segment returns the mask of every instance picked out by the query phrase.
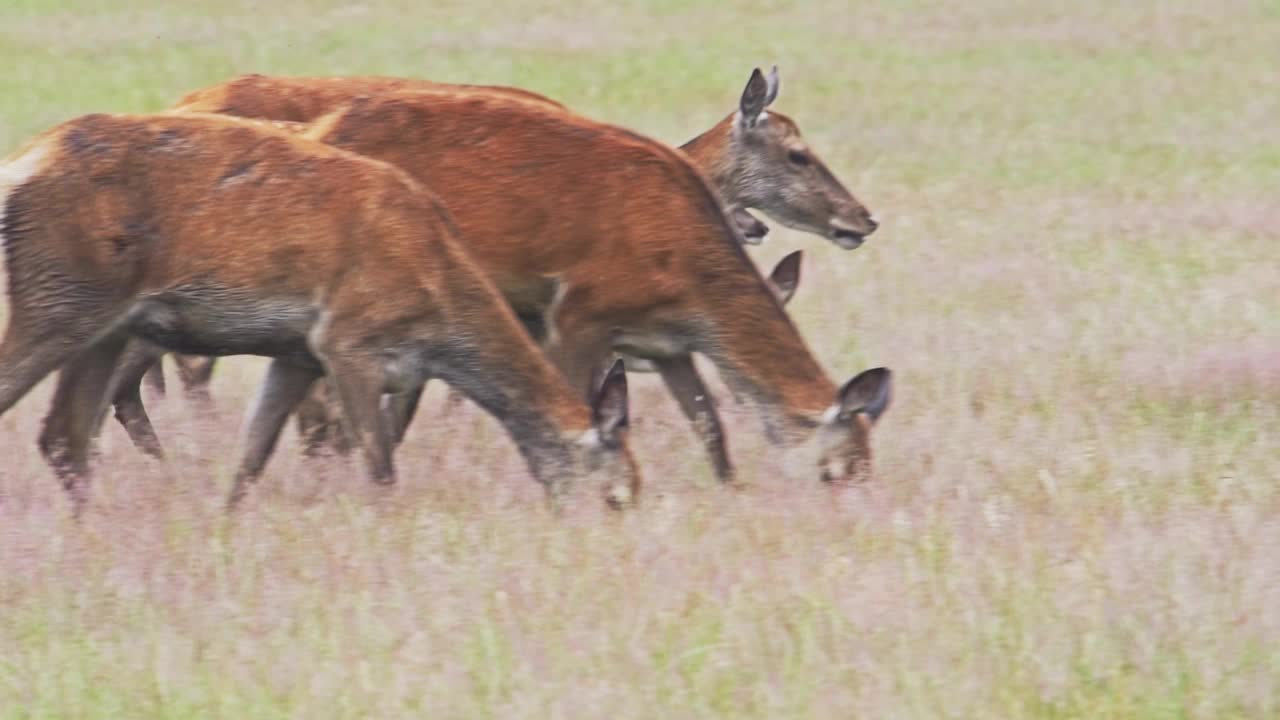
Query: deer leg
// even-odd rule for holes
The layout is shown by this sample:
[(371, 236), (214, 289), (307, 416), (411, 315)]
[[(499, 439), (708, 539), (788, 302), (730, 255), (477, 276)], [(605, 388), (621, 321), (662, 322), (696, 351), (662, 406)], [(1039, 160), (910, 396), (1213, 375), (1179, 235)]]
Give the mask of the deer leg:
[(550, 309), (548, 325), (553, 331), (548, 333), (544, 347), (547, 357), (561, 372), (573, 388), (589, 400), (594, 393), (599, 369), (610, 356), (612, 349), (612, 340), (607, 326), (580, 316), (577, 307), (567, 302), (558, 307)]
[(339, 406), (334, 398), (330, 382), (326, 379), (315, 383), (310, 392), (299, 404), (295, 412), (297, 428), (303, 442), (304, 454), (309, 457), (319, 456), (326, 447), (337, 455), (345, 455), (351, 450), (351, 443), (343, 423)]
[(314, 369), (295, 365), (276, 359), (268, 367), (266, 378), (249, 412), (244, 428), (244, 453), (228, 499), (228, 510), (235, 509), (243, 499), (252, 483), (256, 482), (276, 445), (281, 431), (289, 415), (306, 394), (320, 373)]
[(363, 448), (370, 477), (376, 484), (390, 485), (396, 481), (392, 458), (393, 432), (380, 406), (385, 383), (376, 361), (342, 353), (334, 353), (323, 358), (331, 382), (340, 402), (343, 416), (352, 435)]
[(679, 404), (686, 417), (693, 422), (694, 428), (710, 457), (717, 479), (724, 484), (734, 482), (734, 471), (728, 456), (724, 431), (713, 400), (697, 371), (690, 354), (672, 358), (653, 359), (654, 364), (668, 388)]
[(166, 394), (166, 383), (163, 368), (163, 364), (158, 358), (145, 372), (144, 379), (145, 383), (155, 392), (162, 397)]
[[(397, 447), (402, 444), (408, 428), (417, 412), (425, 387), (425, 383), (407, 392), (399, 393), (389, 396), (387, 405), (388, 421), (392, 430), (394, 443)], [(460, 393), (455, 393), (450, 387), (450, 394), (446, 396), (446, 412), (456, 409), (449, 407), (449, 402), (456, 397), (456, 403), (460, 403), (464, 398)]]
[(118, 361), (128, 339), (125, 334), (113, 334), (93, 345), (62, 370), (53, 400), (53, 410), (46, 419), (39, 440), (40, 450), (71, 496), (74, 514), (79, 515), (85, 504), (89, 471), (88, 463), (91, 443), (96, 429), (100, 424), (115, 389), (113, 378)]
[[(122, 425), (135, 447), (145, 454), (159, 460), (164, 460), (164, 452), (143, 404), (140, 391), (142, 379), (150, 376), (152, 371), (161, 367), (162, 349), (145, 342), (136, 340), (129, 342), (120, 358), (115, 373), (116, 390), (113, 400), (116, 420)], [(95, 429), (95, 435), (100, 430), (100, 426)]]
[(6, 412), (48, 374), (56, 370), (81, 349), (78, 343), (66, 338), (53, 338), (29, 339), (28, 333), (10, 331), (0, 346), (0, 416)]

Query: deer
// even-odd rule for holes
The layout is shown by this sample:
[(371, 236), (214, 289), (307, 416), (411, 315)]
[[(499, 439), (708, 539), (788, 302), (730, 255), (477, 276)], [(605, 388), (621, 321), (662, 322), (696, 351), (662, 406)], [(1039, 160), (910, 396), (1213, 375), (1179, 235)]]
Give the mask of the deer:
[[(188, 93), (170, 108), (170, 112), (192, 112), (225, 114), (280, 123), (292, 131), (360, 95), (401, 90), (453, 90), (473, 92), (492, 92), (557, 109), (568, 110), (562, 103), (530, 90), (511, 86), (446, 83), (410, 78), (381, 76), (295, 77), (250, 73), (240, 75), (222, 83)], [(742, 208), (733, 208), (733, 218), (749, 243), (758, 245), (769, 232), (768, 227)], [(776, 71), (772, 78), (776, 84)]]
[[(732, 391), (761, 408), (770, 440), (789, 445), (818, 441), (820, 479), (840, 484), (870, 477), (870, 431), (891, 401), (891, 372), (885, 367), (865, 371), (838, 388), (826, 375), (744, 251), (741, 235), (703, 174), (682, 152), (616, 126), (496, 94), (411, 90), (359, 98), (312, 123), (304, 137), (395, 164), (419, 179), (435, 178), (470, 252), (573, 387), (588, 394), (598, 369), (613, 352), (651, 360), (710, 452), (717, 479), (735, 481), (722, 432), (700, 421), (712, 403), (690, 355), (700, 352), (715, 364)], [(740, 121), (743, 126), (771, 121), (757, 117)], [(403, 415), (393, 423), (403, 430)]]
[[(508, 86), (442, 83), (424, 80), (381, 76), (285, 77), (249, 73), (237, 76), (220, 84), (186, 94), (171, 108), (172, 112), (208, 112), (278, 122), (278, 127), (300, 132), (307, 123), (357, 95), (406, 89), (433, 89), (495, 92), (565, 110), (561, 103), (529, 90)], [(187, 394), (203, 406), (210, 402), (208, 387), (215, 364), (213, 358), (173, 354), (179, 378)], [(748, 244), (760, 244), (769, 232), (769, 227), (741, 207), (733, 207), (731, 213)], [(145, 381), (159, 395), (165, 395), (166, 386), (161, 366), (157, 363), (147, 370)], [(162, 455), (157, 442), (144, 442), (150, 454)], [(776, 97), (776, 70), (771, 76)], [(126, 412), (120, 421), (127, 422), (132, 415)]]
[(261, 473), (291, 410), (321, 375), (332, 383), (352, 432), (363, 448), (368, 476), (381, 486), (396, 483), (390, 431), (378, 406), (384, 392), (401, 392), (436, 376), (462, 391), (504, 425), (553, 506), (559, 506), (573, 481), (599, 479), (609, 505), (623, 508), (637, 498), (641, 479), (627, 442), (627, 390), (623, 366), (616, 364), (590, 404), (549, 363), (464, 248), (453, 219), (437, 197), (406, 172), (381, 161), (225, 115), (88, 115), (65, 122), (37, 136), (0, 165), (0, 221), (9, 278), (10, 320), (0, 345), (0, 415), (7, 411), (50, 372), (59, 371), (54, 407), (40, 434), (40, 448), (70, 494), (77, 517), (85, 504), (91, 440), (126, 365), (142, 366), (155, 349), (211, 356), (250, 354), (271, 358), (264, 383), (246, 419), (243, 455), (227, 503), (234, 509)]
[[(327, 450), (340, 454), (348, 454), (353, 444), (341, 427), (340, 412), (335, 399), (325, 383), (317, 383), (308, 397), (298, 405), (295, 414), (298, 430), (302, 440), (304, 454), (313, 457), (321, 455)], [(783, 257), (775, 266), (766, 280), (770, 290), (784, 307), (792, 298), (799, 286), (802, 251), (796, 250)], [(658, 368), (654, 363), (643, 358), (627, 357), (615, 354), (615, 360), (624, 361), (627, 373), (658, 373)], [(452, 393), (446, 397), (451, 408), (460, 396)], [(404, 439), (402, 430), (396, 441)]]
[[(746, 242), (757, 244), (769, 230), (744, 209), (748, 206), (761, 210), (792, 227), (823, 235), (849, 250), (856, 247), (879, 226), (868, 210), (851, 195), (804, 142), (794, 121), (769, 109), (778, 97), (780, 84), (776, 65), (767, 77), (757, 68), (752, 72), (734, 113), (680, 148), (716, 183), (716, 188)], [(352, 97), (403, 90), (484, 90), (563, 110), (562, 104), (520, 89), (483, 86), (460, 86), (397, 78), (369, 77), (327, 78), (298, 78), (249, 75), (188, 94), (175, 105), (175, 111), (217, 112), (292, 122), (313, 121), (320, 112)], [(718, 478), (729, 482), (733, 474), (722, 446), (722, 424), (711, 397), (691, 367), (684, 375), (693, 386), (688, 394), (701, 399), (692, 405), (681, 403), (682, 412), (692, 421), (706, 428), (702, 434)], [(307, 448), (336, 435), (336, 430), (318, 432), (314, 421), (302, 420)], [(401, 404), (404, 425), (411, 419), (417, 400), (412, 397)], [(310, 418), (319, 417), (320, 403), (307, 403)]]

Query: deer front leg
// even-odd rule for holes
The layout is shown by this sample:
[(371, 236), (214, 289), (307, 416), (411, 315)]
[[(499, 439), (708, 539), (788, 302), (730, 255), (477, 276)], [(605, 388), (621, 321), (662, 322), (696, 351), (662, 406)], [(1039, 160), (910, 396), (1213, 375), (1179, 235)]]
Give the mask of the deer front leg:
[(653, 362), (668, 388), (679, 404), (684, 414), (692, 423), (710, 458), (717, 479), (723, 483), (734, 483), (735, 473), (728, 456), (726, 440), (714, 401), (697, 371), (690, 354), (678, 357), (657, 359)]
[(589, 401), (594, 395), (598, 371), (611, 356), (613, 336), (607, 314), (588, 300), (594, 296), (591, 288), (582, 286), (572, 288), (565, 286), (546, 314), (544, 348), (546, 356), (561, 372), (572, 388)]
[(298, 431), (303, 443), (304, 455), (311, 457), (318, 456), (326, 447), (339, 455), (345, 455), (350, 452), (351, 444), (341, 415), (341, 411), (328, 380), (323, 380), (314, 384), (310, 392), (298, 405), (295, 414)]
[(380, 361), (356, 349), (339, 348), (317, 351), (325, 367), (329, 382), (339, 401), (343, 418), (351, 438), (358, 442), (363, 449), (370, 478), (377, 484), (387, 485), (394, 484), (396, 480), (392, 458), (393, 434), (387, 415), (381, 410), (381, 399), (385, 385), (385, 378), (380, 369)]
[(269, 366), (263, 385), (249, 412), (244, 431), (244, 453), (228, 499), (228, 510), (234, 510), (243, 499), (252, 483), (256, 481), (277, 444), (280, 433), (289, 415), (321, 374), (317, 370), (290, 364), (280, 360), (273, 360)]

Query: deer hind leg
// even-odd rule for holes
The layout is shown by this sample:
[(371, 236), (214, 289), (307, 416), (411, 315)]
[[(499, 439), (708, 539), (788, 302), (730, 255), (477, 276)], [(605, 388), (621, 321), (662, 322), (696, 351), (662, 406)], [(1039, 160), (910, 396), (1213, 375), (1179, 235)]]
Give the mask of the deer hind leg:
[(165, 459), (163, 449), (143, 403), (140, 390), (142, 380), (149, 377), (153, 371), (161, 367), (163, 350), (149, 343), (134, 339), (127, 345), (118, 362), (114, 379), (116, 390), (113, 401), (116, 420), (122, 425), (135, 447), (145, 454), (159, 460)]
[(11, 327), (0, 346), (0, 415), (4, 414), (48, 374), (56, 370), (78, 354), (88, 342), (89, 334), (58, 336), (39, 336)]
[(53, 400), (53, 409), (46, 419), (39, 440), (40, 450), (71, 496), (74, 513), (78, 516), (85, 505), (89, 473), (90, 446), (115, 390), (113, 379), (118, 361), (128, 339), (124, 333), (115, 333), (97, 342), (62, 370)]
[(723, 483), (735, 482), (734, 470), (728, 456), (726, 441), (722, 425), (713, 399), (696, 369), (691, 354), (671, 358), (655, 359), (653, 362), (668, 388), (679, 404), (686, 417), (691, 421), (710, 458), (717, 479)]
[(320, 374), (316, 369), (297, 366), (277, 359), (272, 361), (268, 368), (265, 380), (249, 412), (244, 428), (244, 453), (228, 499), (228, 509), (235, 509), (243, 499), (252, 483), (256, 481), (277, 444), (280, 433), (290, 414), (307, 393)]

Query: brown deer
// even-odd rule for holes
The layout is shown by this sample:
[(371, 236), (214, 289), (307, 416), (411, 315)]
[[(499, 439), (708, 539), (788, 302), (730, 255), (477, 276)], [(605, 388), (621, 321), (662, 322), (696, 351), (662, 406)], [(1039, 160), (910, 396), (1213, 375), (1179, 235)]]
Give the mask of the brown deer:
[[(403, 171), (382, 162), (226, 116), (113, 116), (94, 114), (64, 123), (34, 139), (0, 168), (3, 237), (10, 287), (10, 322), (0, 348), (0, 414), (6, 411), (48, 373), (61, 370), (52, 412), (41, 434), (41, 448), (70, 492), (77, 511), (83, 506), (91, 438), (121, 375), (115, 366), (154, 347), (200, 355), (254, 354), (274, 358), (246, 426), (246, 449), (229, 502), (234, 505), (261, 471), (291, 410), (323, 373), (331, 380), (375, 482), (394, 482), (391, 433), (378, 406), (384, 392), (403, 392), (435, 376), (460, 389), (504, 424), (553, 502), (558, 502), (572, 478), (605, 477), (606, 499), (618, 506), (635, 499), (640, 478), (626, 444), (626, 384), (617, 366), (590, 408), (546, 360), (455, 236), (453, 220), (433, 195)], [(127, 351), (133, 337), (146, 342)]]
[[(295, 412), (298, 430), (303, 442), (304, 453), (310, 456), (317, 456), (328, 450), (341, 454), (348, 454), (353, 444), (341, 426), (340, 409), (327, 384), (322, 382), (316, 384), (310, 394), (297, 407)], [(784, 307), (791, 299), (799, 286), (802, 251), (796, 250), (784, 257), (777, 263), (766, 281), (771, 291)], [(624, 359), (627, 373), (657, 373), (658, 369), (654, 362), (641, 358), (617, 356), (620, 361)], [(446, 413), (460, 402), (461, 396), (451, 392), (446, 398)], [(400, 428), (397, 441), (403, 439), (404, 428)], [(411, 413), (411, 409), (404, 409), (406, 415)], [(402, 421), (407, 425), (408, 417)]]
[[(718, 181), (717, 187), (744, 236), (758, 242), (768, 230), (743, 208), (754, 207), (783, 220), (785, 224), (827, 236), (843, 246), (854, 247), (877, 227), (875, 221), (803, 142), (794, 122), (779, 113), (766, 111), (779, 94), (777, 67), (766, 77), (757, 69), (752, 73), (735, 112), (708, 131), (682, 147), (709, 176)], [(367, 77), (331, 78), (297, 78), (250, 75), (186, 95), (175, 107), (179, 111), (209, 111), (296, 122), (311, 120), (337, 103), (359, 95), (385, 93), (408, 88), (418, 90), (458, 90), (460, 86), (397, 78)], [(695, 372), (689, 367), (690, 397), (699, 398), (695, 405), (682, 404), (682, 409), (691, 420), (701, 419), (702, 433), (719, 477), (729, 480), (731, 471), (723, 445), (722, 426), (711, 399)], [(520, 89), (483, 87), (484, 92), (497, 92), (561, 110), (563, 105)], [(412, 396), (400, 404), (403, 423), (412, 416), (417, 399)], [(320, 405), (309, 403), (307, 417), (316, 418)], [(314, 433), (317, 426), (303, 418), (303, 432)], [(335, 437), (332, 429), (315, 437)]]
[[(841, 247), (852, 250), (877, 229), (878, 223), (822, 162), (803, 139), (795, 122), (783, 114), (767, 111), (779, 95), (780, 81), (776, 65), (766, 77), (758, 68), (753, 71), (742, 94), (737, 109), (707, 131), (680, 147), (712, 181), (749, 244), (761, 243), (769, 229), (744, 209), (757, 209), (789, 227), (827, 237)], [(456, 84), (383, 76), (295, 77), (248, 74), (184, 95), (172, 109), (177, 112), (209, 112), (249, 118), (308, 123), (359, 96), (406, 90), (491, 92), (564, 110), (563, 104), (534, 92), (515, 87)]]
[[(866, 372), (838, 390), (826, 377), (744, 251), (713, 190), (684, 154), (616, 127), (491, 93), (397, 91), (361, 99), (316, 121), (304, 136), (398, 165), (419, 178), (436, 178), (470, 252), (531, 330), (537, 333), (545, 320), (545, 346), (549, 356), (579, 390), (589, 389), (592, 372), (612, 351), (652, 360), (688, 416), (696, 419), (711, 409), (711, 402), (689, 354), (698, 351), (718, 365), (729, 386), (764, 409), (771, 424), (797, 437), (821, 437), (824, 477), (838, 481), (866, 473), (868, 431), (889, 402), (890, 378), (885, 368)], [(701, 433), (722, 480), (733, 476), (719, 428)]]
[[(423, 89), (462, 90), (495, 92), (557, 108), (564, 109), (562, 104), (534, 92), (514, 87), (440, 83), (424, 80), (378, 76), (308, 77), (286, 77), (245, 74), (220, 84), (187, 94), (172, 108), (172, 112), (205, 112), (231, 115), (246, 118), (278, 121), (280, 127), (294, 131), (305, 129), (305, 124), (359, 95), (400, 90)], [(181, 382), (188, 395), (205, 405), (209, 402), (208, 388), (215, 363), (214, 358), (174, 354), (173, 358)], [(759, 244), (769, 232), (769, 228), (741, 207), (733, 207), (732, 215), (748, 244)], [(166, 389), (162, 367), (158, 362), (146, 371), (145, 381), (162, 396)], [(120, 421), (127, 422), (132, 413), (126, 412)], [(147, 447), (158, 450), (159, 445), (147, 443)]]

